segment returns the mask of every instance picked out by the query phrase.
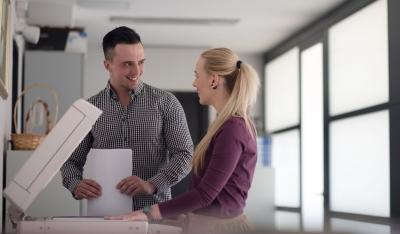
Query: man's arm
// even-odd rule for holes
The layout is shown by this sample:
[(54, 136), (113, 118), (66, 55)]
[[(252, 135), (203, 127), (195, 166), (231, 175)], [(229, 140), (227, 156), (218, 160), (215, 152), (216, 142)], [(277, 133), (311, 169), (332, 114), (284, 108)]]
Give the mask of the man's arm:
[(92, 142), (93, 142), (91, 133), (88, 133), (84, 139), (61, 168), (61, 171), (63, 186), (67, 188), (73, 195), (75, 197), (74, 191), (78, 185), (82, 180), (83, 168), (86, 162), (87, 155), (92, 147)]
[(164, 135), (167, 149), (170, 154), (170, 162), (164, 166), (157, 175), (149, 179), (149, 182), (155, 186), (157, 193), (163, 192), (184, 178), (191, 170), (191, 161), (193, 153), (193, 142), (191, 138), (183, 108), (175, 96), (169, 93), (167, 95), (163, 111), (164, 131)]

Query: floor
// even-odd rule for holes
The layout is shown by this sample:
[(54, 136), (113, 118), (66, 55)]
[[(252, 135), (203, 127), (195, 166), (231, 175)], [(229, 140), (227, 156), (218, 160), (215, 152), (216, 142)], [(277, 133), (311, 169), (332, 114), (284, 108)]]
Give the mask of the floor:
[(299, 212), (293, 211), (276, 210), (274, 216), (274, 227), (267, 227), (265, 233), (321, 233), (344, 234), (400, 234), (400, 219), (372, 217), (353, 215), (334, 213), (324, 213), (322, 217), (311, 216), (303, 215)]

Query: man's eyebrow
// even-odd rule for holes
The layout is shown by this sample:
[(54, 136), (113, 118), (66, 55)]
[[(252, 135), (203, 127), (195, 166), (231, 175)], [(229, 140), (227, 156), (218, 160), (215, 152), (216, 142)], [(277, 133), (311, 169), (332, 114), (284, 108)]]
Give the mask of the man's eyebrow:
[[(127, 61), (122, 61), (122, 63), (132, 63), (136, 61), (133, 60), (125, 60)], [(147, 59), (144, 58), (144, 59), (139, 60), (139, 62), (143, 62)]]

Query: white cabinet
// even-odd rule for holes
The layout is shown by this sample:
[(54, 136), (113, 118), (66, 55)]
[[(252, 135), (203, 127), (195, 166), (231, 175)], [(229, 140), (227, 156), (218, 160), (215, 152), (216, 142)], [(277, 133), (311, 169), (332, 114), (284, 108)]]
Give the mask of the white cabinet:
[[(27, 50), (25, 53), (24, 74), (24, 83), (25, 88), (34, 83), (45, 83), (53, 87), (59, 95), (59, 117), (61, 117), (70, 106), (75, 101), (83, 96), (83, 84), (84, 68), (85, 54), (79, 53), (67, 53), (63, 51), (51, 51)], [(54, 105), (53, 98), (50, 92), (42, 89), (35, 89), (24, 96), (25, 109), (25, 114), (32, 102), (39, 98), (44, 99), (53, 109), (49, 111), (54, 114)]]
[[(26, 212), (26, 216), (39, 217), (64, 216), (79, 216), (79, 201), (75, 200), (67, 189), (62, 186), (62, 181), (60, 172), (58, 172), (55, 177), (51, 180), (46, 188), (44, 188)], [(33, 151), (7, 151), (6, 158), (6, 186), (30, 156)], [(6, 225), (6, 232), (11, 232), (11, 227), (6, 210), (6, 215), (5, 221)], [(8, 208), (10, 202), (6, 202), (6, 209)]]
[(271, 168), (272, 167), (257, 166), (255, 170), (251, 187), (248, 193), (248, 197), (245, 205), (244, 213), (252, 224), (254, 224), (256, 229), (263, 230), (269, 230), (274, 228), (275, 216), (275, 197), (274, 192), (275, 182), (275, 169)]

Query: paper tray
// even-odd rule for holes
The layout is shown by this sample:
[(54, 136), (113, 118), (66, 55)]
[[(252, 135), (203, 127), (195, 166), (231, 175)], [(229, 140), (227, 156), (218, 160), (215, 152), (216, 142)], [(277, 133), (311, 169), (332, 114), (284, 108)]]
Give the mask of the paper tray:
[(69, 233), (74, 234), (94, 234), (92, 233), (101, 234), (145, 234), (148, 232), (148, 223), (143, 221), (125, 221), (115, 220), (93, 219), (74, 217), (76, 218), (38, 218), (34, 220), (26, 220), (18, 222), (17, 227), (17, 234), (65, 234)]
[(101, 217), (52, 217), (50, 218), (35, 218), (28, 220), (20, 221), (17, 225), (17, 234), (67, 234), (71, 233), (76, 234), (90, 234), (94, 233), (99, 234), (173, 234), (182, 234), (182, 229), (178, 227), (158, 224), (149, 224), (145, 221), (133, 221), (111, 220), (106, 220)]

